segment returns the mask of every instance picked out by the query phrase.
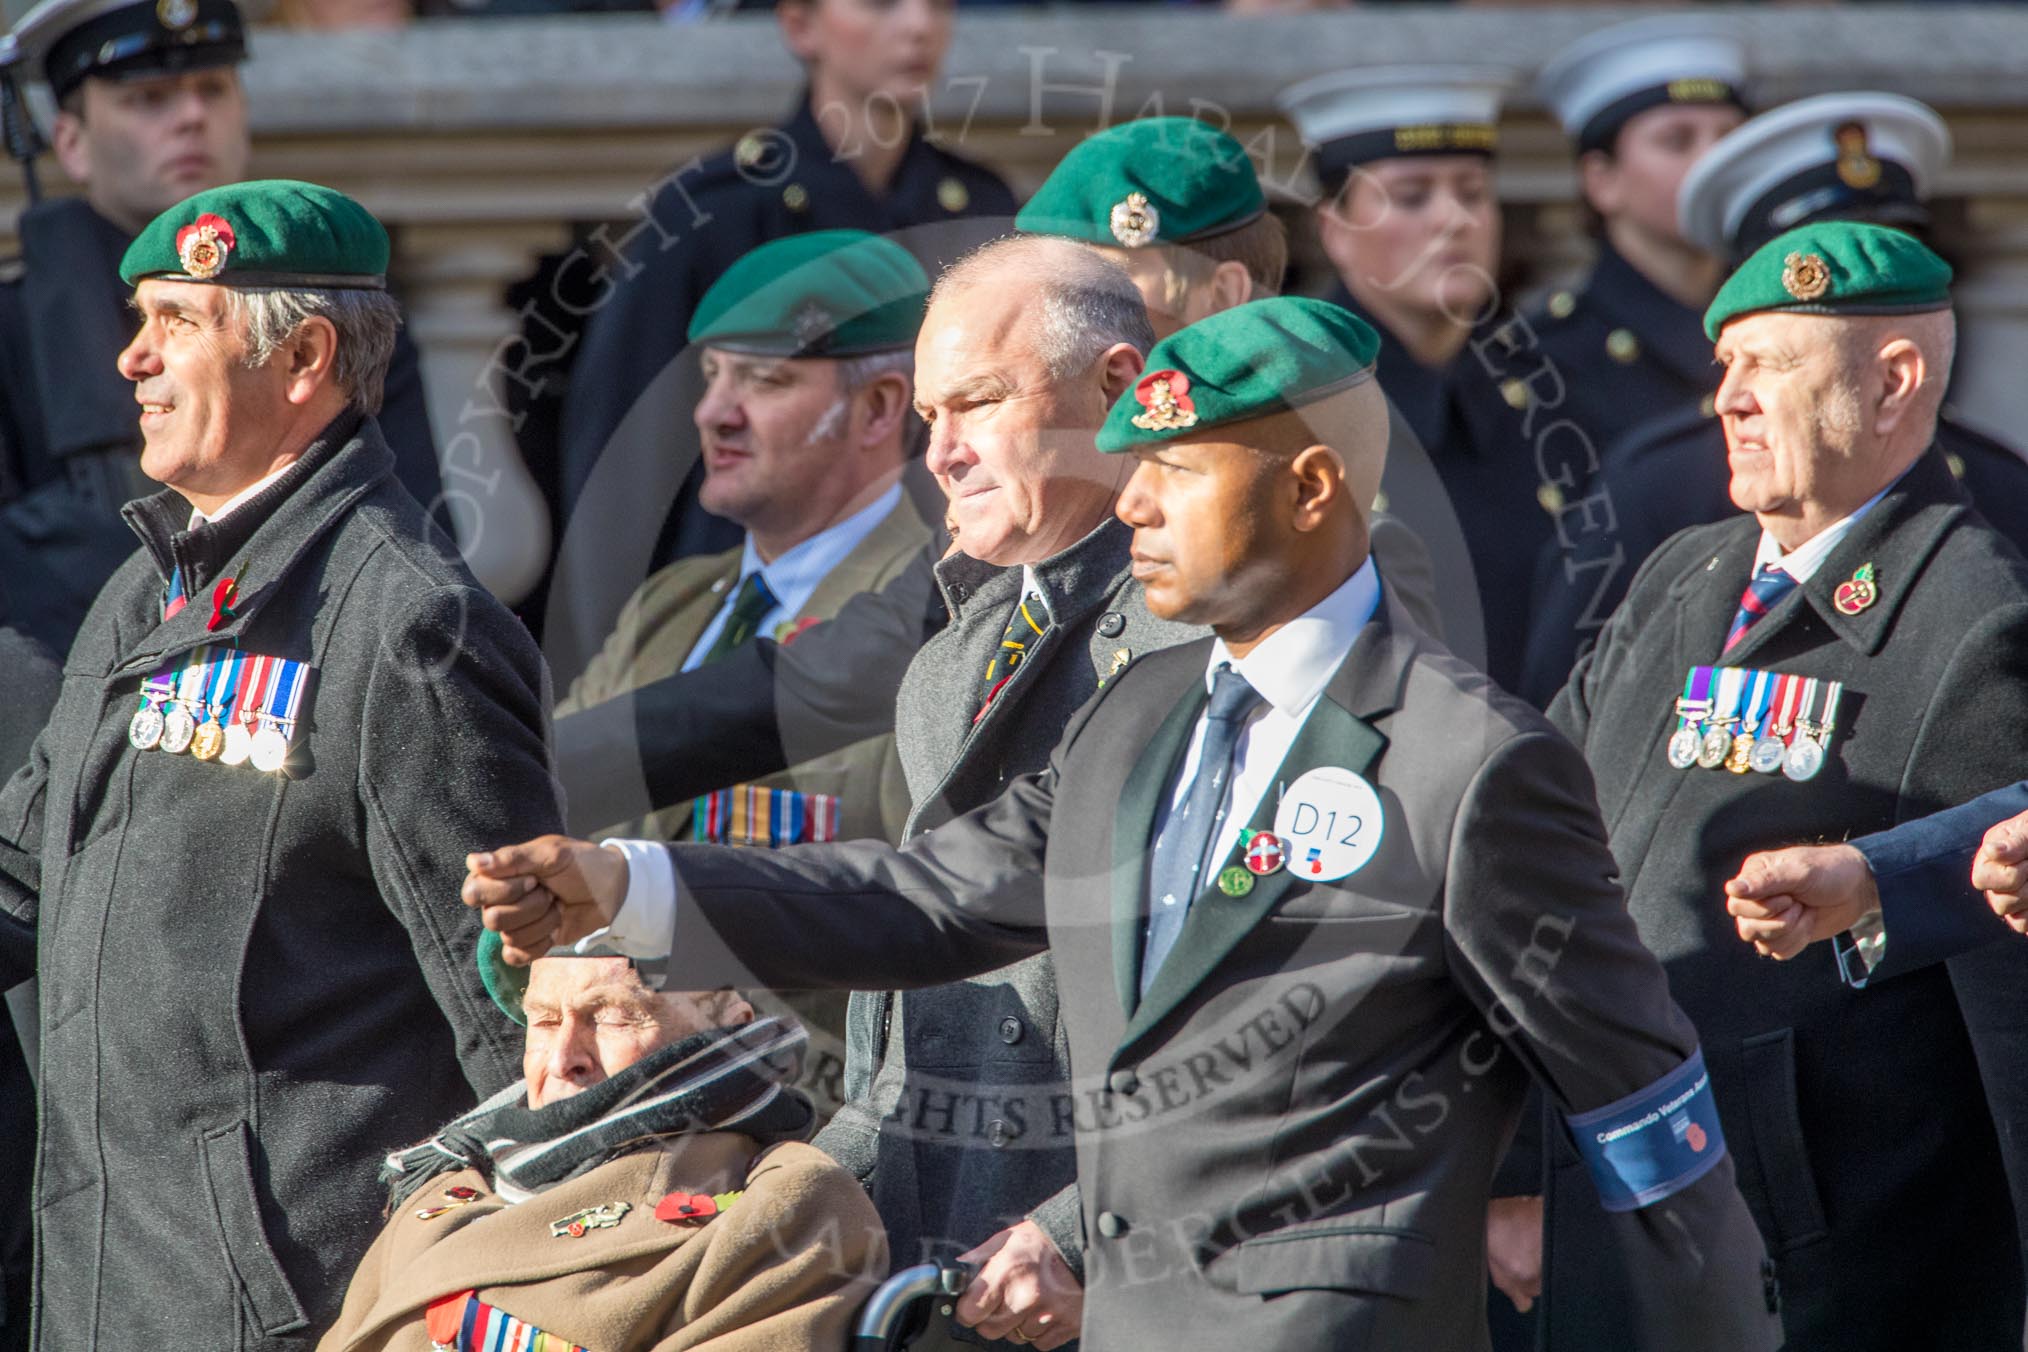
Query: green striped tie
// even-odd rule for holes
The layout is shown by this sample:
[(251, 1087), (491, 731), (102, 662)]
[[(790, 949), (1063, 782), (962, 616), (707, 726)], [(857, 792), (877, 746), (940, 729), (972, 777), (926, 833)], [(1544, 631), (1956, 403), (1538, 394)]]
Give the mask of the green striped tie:
[(778, 599), (772, 594), (760, 572), (756, 571), (745, 578), (718, 636), (700, 665), (709, 665), (722, 659), (754, 637), (763, 616), (778, 606)]

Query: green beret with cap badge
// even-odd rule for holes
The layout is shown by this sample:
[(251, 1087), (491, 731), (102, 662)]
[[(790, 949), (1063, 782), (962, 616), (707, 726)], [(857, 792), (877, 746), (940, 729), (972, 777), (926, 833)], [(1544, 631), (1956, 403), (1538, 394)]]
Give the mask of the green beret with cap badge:
[(1705, 314), (1705, 334), (1715, 341), (1723, 327), (1736, 318), (1762, 312), (1861, 315), (1907, 314), (1949, 308), (1951, 266), (1913, 236), (1895, 228), (1854, 221), (1833, 220), (1802, 226), (1778, 236), (1753, 253), (1722, 286)]
[(1229, 309), (1187, 326), (1154, 345), (1142, 376), (1114, 405), (1095, 442), (1099, 452), (1112, 453), (1202, 436), (1211, 428), (1279, 414), (1308, 405), (1373, 378), (1380, 340), (1371, 325), (1344, 308), (1330, 302), (1300, 297), (1270, 297)]
[(387, 232), (372, 214), (351, 197), (330, 188), (294, 180), (257, 180), (202, 191), (158, 215), (129, 246), (120, 265), (120, 278), (131, 287), (148, 278), (247, 287), (385, 290), (389, 253)]
[(922, 317), (930, 282), (912, 254), (894, 242), (861, 230), (823, 230), (773, 240), (743, 255), (709, 288), (696, 306), (688, 331), (690, 341), (729, 351), (786, 357), (842, 357), (913, 348)]
[(1111, 247), (1138, 248), (1157, 243), (1182, 244), (1234, 231), (1260, 218), (1267, 210), (1266, 199), (1248, 153), (1233, 137), (1192, 117), (1169, 116), (1139, 119), (1097, 133), (1070, 150), (1015, 218), (1016, 229), (1025, 233), (1073, 238)]

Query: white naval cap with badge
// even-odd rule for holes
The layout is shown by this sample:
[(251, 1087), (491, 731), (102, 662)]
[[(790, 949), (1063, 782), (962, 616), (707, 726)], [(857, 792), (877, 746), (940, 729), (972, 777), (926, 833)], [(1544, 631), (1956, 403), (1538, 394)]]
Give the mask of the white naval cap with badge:
[(1920, 225), (1928, 220), (1924, 204), (1951, 155), (1951, 138), (1942, 118), (1924, 103), (1885, 92), (1839, 92), (1796, 101), (1757, 115), (1715, 143), (1692, 167), (1678, 193), (1678, 217), (1684, 238), (1714, 254), (1738, 260), (1775, 236), (1799, 225), (1827, 218), (1854, 218), (1890, 225)]
[(1336, 190), (1355, 167), (1382, 159), (1407, 156), (1463, 154), (1490, 156), (1497, 150), (1497, 125), (1503, 97), (1514, 81), (1514, 72), (1502, 67), (1462, 65), (1382, 66), (1333, 72), (1303, 80), (1283, 91), (1276, 101), (1314, 153), (1317, 176), (1328, 194)]
[(243, 19), (234, 0), (42, 0), (13, 27), (8, 64), (22, 64), (46, 81), (59, 102), (88, 77), (121, 80), (236, 64), (246, 58)]
[(1593, 33), (1559, 52), (1544, 66), (1536, 82), (1537, 94), (1582, 151), (1611, 150), (1619, 131), (1641, 113), (1655, 107), (1720, 104), (1748, 110), (1742, 91), (1748, 71), (1744, 42), (1736, 29), (1716, 19), (1687, 15), (1664, 15), (1616, 25)]

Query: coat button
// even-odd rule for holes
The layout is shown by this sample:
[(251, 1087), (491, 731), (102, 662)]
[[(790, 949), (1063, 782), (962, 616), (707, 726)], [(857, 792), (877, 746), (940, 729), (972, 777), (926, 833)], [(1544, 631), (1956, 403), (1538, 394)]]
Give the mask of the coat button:
[(1118, 1238), (1126, 1233), (1129, 1228), (1126, 1218), (1110, 1211), (1100, 1212), (1097, 1218), (1097, 1227), (1101, 1235), (1107, 1238)]
[(1024, 1028), (1020, 1019), (1013, 1016), (1006, 1016), (999, 1023), (999, 1034), (1003, 1042), (1011, 1045), (1019, 1042), (1023, 1036)]
[(1136, 1073), (1131, 1068), (1123, 1068), (1112, 1072), (1109, 1078), (1109, 1087), (1113, 1092), (1123, 1095), (1130, 1096), (1138, 1091), (1139, 1083)]
[(1010, 1139), (1007, 1123), (1000, 1119), (994, 1119), (988, 1126), (988, 1139), (991, 1146), (995, 1148), (1004, 1148)]
[(1126, 621), (1124, 615), (1118, 612), (1106, 612), (1099, 621), (1098, 630), (1101, 636), (1109, 638), (1117, 637), (1124, 632)]

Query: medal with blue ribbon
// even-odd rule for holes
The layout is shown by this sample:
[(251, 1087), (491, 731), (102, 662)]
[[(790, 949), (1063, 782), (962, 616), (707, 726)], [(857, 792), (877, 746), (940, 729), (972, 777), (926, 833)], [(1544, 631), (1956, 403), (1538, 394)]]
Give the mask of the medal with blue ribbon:
[(255, 768), (267, 773), (278, 773), (287, 761), (299, 712), (310, 682), (311, 672), (307, 664), (289, 659), (269, 658), (276, 669), (267, 694), (257, 707), (259, 726), (252, 739), (250, 759)]
[(1687, 769), (1696, 763), (1701, 740), (1701, 726), (1711, 713), (1712, 705), (1711, 696), (1712, 668), (1708, 666), (1692, 667), (1686, 678), (1683, 693), (1676, 702), (1678, 725), (1668, 744), (1667, 761), (1674, 768)]

